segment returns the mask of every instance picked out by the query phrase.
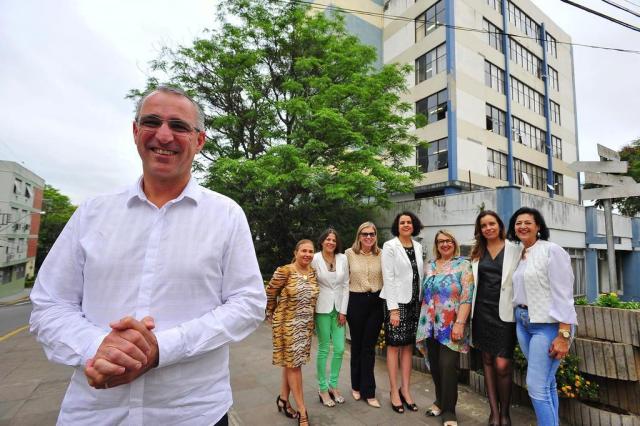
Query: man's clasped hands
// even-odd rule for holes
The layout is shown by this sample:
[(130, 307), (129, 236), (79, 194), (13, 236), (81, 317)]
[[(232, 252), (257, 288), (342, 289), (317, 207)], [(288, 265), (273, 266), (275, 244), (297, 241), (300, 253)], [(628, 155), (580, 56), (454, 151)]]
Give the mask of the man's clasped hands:
[(85, 366), (85, 372), (89, 385), (97, 389), (106, 389), (129, 383), (158, 365), (159, 353), (157, 340), (152, 330), (156, 327), (153, 318), (147, 316), (140, 321), (128, 316), (109, 324), (111, 331), (103, 340), (98, 348), (94, 357), (88, 360)]

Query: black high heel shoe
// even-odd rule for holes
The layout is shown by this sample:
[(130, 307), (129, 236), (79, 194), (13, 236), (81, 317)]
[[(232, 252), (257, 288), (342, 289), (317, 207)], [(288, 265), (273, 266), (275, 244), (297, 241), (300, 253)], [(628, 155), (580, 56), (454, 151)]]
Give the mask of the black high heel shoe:
[[(401, 404), (397, 406), (393, 404), (393, 402), (392, 400), (390, 401), (393, 411), (400, 414), (404, 413), (404, 408), (402, 402), (401, 403)], [(390, 399), (392, 399), (392, 393), (390, 393)]]
[(309, 416), (308, 411), (305, 411), (305, 415), (303, 416), (300, 412), (296, 413), (298, 414), (297, 420), (298, 418), (298, 424), (299, 426), (304, 425), (309, 426)]
[(279, 394), (276, 401), (277, 404), (278, 412), (283, 412), (284, 415), (289, 418), (297, 418), (298, 416), (298, 412), (293, 411), (293, 410), (288, 400), (284, 400), (280, 398)]
[(407, 409), (408, 409), (415, 412), (418, 411), (418, 408), (416, 404), (414, 403), (409, 404), (404, 397), (402, 393), (401, 389), (399, 389), (399, 396), (402, 404), (406, 405)]

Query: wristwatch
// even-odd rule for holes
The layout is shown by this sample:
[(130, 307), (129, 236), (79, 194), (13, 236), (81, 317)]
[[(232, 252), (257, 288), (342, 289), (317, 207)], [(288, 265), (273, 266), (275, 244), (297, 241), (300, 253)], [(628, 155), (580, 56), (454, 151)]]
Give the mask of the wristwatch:
[(563, 338), (568, 339), (571, 337), (571, 334), (569, 330), (563, 329), (559, 329), (558, 334), (563, 337)]

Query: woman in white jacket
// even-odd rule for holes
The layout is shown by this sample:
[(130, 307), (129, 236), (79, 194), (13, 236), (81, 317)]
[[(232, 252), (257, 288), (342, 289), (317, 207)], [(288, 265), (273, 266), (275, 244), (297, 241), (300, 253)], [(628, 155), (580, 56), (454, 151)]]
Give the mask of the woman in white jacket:
[[(379, 297), (386, 299), (384, 323), (385, 337), (387, 348), (387, 366), (390, 384), (392, 409), (399, 414), (404, 412), (403, 404), (412, 411), (418, 410), (409, 390), (413, 349), (415, 342), (421, 305), (420, 290), (423, 274), (423, 260), (421, 244), (413, 240), (411, 236), (417, 236), (423, 226), (416, 215), (410, 212), (402, 212), (396, 216), (392, 225), (391, 232), (396, 237), (383, 244), (382, 257), (383, 288)], [(397, 384), (398, 360), (400, 358), (401, 386)]]
[[(346, 256), (341, 253), (342, 245), (338, 234), (336, 230), (329, 228), (320, 235), (318, 243), (322, 250), (315, 254), (311, 265), (315, 270), (320, 291), (317, 301), (315, 318), (318, 341), (317, 365), (317, 376), (320, 400), (326, 407), (333, 407), (336, 403), (344, 403), (344, 399), (338, 389), (338, 381), (345, 345), (345, 328), (347, 308), (349, 299), (349, 270)], [(326, 375), (326, 366), (331, 342), (333, 346), (333, 356), (330, 363), (330, 375), (328, 381)]]
[(512, 283), (512, 275), (518, 264), (522, 251), (522, 247), (505, 239), (505, 226), (498, 214), (490, 210), (485, 210), (476, 217), (474, 233), (475, 241), (471, 254), (473, 275), (476, 288), (473, 298), (471, 314), (472, 318), (472, 345), (482, 352), (484, 378), (490, 409), (489, 426), (510, 426), (510, 405), (512, 382), (512, 367), (513, 355), (516, 342), (516, 330), (512, 298), (513, 294)]

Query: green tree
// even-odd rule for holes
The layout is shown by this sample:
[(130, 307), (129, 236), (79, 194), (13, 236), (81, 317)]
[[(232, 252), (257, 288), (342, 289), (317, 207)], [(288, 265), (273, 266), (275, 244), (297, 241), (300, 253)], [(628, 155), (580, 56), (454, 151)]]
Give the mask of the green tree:
[[(312, 13), (309, 5), (263, 0), (228, 0), (222, 3), (220, 15), (222, 29), (209, 31), (207, 38), (196, 39), (191, 46), (165, 50), (151, 65), (155, 75), (147, 81), (147, 90), (162, 80), (186, 89), (203, 105), (206, 113), (207, 142), (198, 166), (203, 173), (205, 185), (238, 201), (248, 216), (262, 268), (266, 272), (289, 259), (294, 242), (299, 238), (316, 236), (328, 225), (335, 226), (349, 243), (359, 223), (371, 217), (376, 209), (390, 205), (390, 194), (409, 191), (419, 174), (415, 166), (405, 163), (419, 141), (409, 131), (415, 123), (411, 105), (400, 101), (400, 94), (406, 90), (406, 76), (411, 70), (410, 66), (386, 65), (377, 70), (375, 49), (365, 45), (345, 30), (343, 18), (338, 14)], [(138, 98), (142, 92), (133, 90), (129, 96)]]
[(43, 193), (43, 209), (46, 213), (41, 216), (40, 230), (38, 236), (38, 242), (36, 260), (36, 270), (38, 270), (52, 246), (76, 208), (70, 201), (69, 197), (60, 193), (57, 189), (46, 184)]
[[(640, 182), (640, 137), (622, 148), (619, 152), (621, 160), (629, 162), (629, 168), (627, 174), (625, 175), (633, 177), (636, 182)], [(617, 199), (614, 201), (616, 206), (622, 214), (633, 217), (638, 213), (640, 213), (640, 197), (635, 196), (622, 199)]]

